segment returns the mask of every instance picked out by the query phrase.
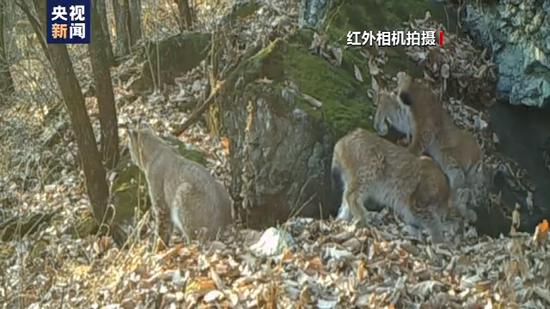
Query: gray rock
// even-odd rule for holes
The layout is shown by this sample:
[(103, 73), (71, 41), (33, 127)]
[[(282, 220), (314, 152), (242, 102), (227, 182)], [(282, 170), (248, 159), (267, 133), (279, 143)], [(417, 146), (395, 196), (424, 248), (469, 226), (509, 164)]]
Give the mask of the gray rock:
[(497, 90), (502, 97), (508, 100), (510, 104), (543, 107), (550, 107), (550, 8), (549, 1), (534, 0), (530, 1), (503, 1), (482, 9), (473, 5), (467, 5), (465, 23), (470, 33), (477, 41), (490, 49), (498, 69)]
[[(243, 198), (243, 207), (248, 210), (249, 224), (255, 228), (284, 221), (291, 216), (297, 214), (308, 217), (319, 217), (319, 204), (327, 205), (328, 192), (319, 192), (318, 188), (328, 188), (328, 173), (330, 149), (330, 142), (323, 137), (321, 126), (317, 123), (305, 112), (295, 107), (287, 108), (281, 96), (269, 87), (249, 84), (240, 93), (245, 94), (241, 99), (225, 104), (228, 112), (223, 115), (228, 135), (235, 139), (235, 152), (230, 160), (232, 172), (234, 195)], [(239, 125), (245, 124), (250, 115), (246, 110), (237, 108), (244, 101), (253, 105), (252, 126), (248, 130)], [(325, 209), (323, 213), (328, 214), (329, 210)]]
[(307, 27), (312, 28), (316, 28), (320, 26), (324, 20), (327, 12), (330, 5), (331, 0), (300, 0), (299, 5), (299, 28)]
[(282, 254), (284, 249), (288, 248), (294, 244), (294, 240), (291, 235), (284, 230), (283, 229), (271, 227), (264, 232), (259, 240), (254, 244), (250, 248), (253, 254), (259, 257), (268, 257)]

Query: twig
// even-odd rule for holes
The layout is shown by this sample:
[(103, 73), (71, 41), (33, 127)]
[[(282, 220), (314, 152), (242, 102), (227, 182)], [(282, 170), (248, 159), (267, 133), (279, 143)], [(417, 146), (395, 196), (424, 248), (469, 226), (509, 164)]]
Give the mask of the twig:
[(182, 134), (186, 130), (198, 120), (204, 111), (214, 102), (216, 97), (225, 87), (225, 80), (218, 83), (218, 84), (214, 89), (209, 96), (190, 116), (180, 127), (173, 131), (172, 135), (178, 136)]
[(246, 52), (244, 54), (239, 63), (227, 72), (226, 78), (218, 82), (213, 89), (210, 94), (208, 98), (199, 106), (194, 110), (190, 116), (179, 128), (176, 129), (171, 133), (175, 136), (179, 136), (187, 129), (197, 121), (200, 117), (209, 107), (209, 106), (215, 102), (215, 99), (220, 93), (228, 88), (231, 89), (239, 78), (234, 74), (241, 69), (243, 65), (245, 65), (247, 60), (254, 55), (261, 49), (261, 45), (255, 45)]
[(15, 4), (21, 9), (28, 19), (32, 27), (43, 50), (47, 59), (51, 62), (50, 55), (47, 47), (46, 42), (45, 36), (42, 30), (41, 24), (38, 18), (34, 15), (32, 13), (29, 6), (25, 2), (21, 1), (16, 1)]

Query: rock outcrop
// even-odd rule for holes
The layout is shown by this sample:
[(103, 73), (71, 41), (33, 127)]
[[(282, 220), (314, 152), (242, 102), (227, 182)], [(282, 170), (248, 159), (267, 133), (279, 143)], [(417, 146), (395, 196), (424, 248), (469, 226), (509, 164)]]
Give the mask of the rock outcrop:
[[(367, 94), (372, 82), (369, 72), (368, 58), (363, 55), (359, 49), (344, 49), (347, 31), (395, 29), (412, 14), (416, 18), (423, 17), (428, 4), (424, 1), (362, 1), (348, 0), (334, 3), (334, 9), (329, 10), (324, 25), (327, 45), (315, 43), (313, 30), (301, 29), (291, 36), (274, 40), (253, 56), (245, 60), (234, 73), (226, 78), (226, 89), (220, 98), (222, 134), (230, 139), (230, 160), (232, 184), (230, 191), (237, 203), (244, 206), (248, 225), (252, 227), (263, 227), (283, 222), (295, 215), (311, 217), (325, 217), (336, 214), (341, 198), (338, 194), (331, 194), (330, 167), (333, 146), (336, 140), (349, 131), (358, 127), (370, 129), (375, 107)], [(387, 51), (392, 60), (385, 65), (384, 70), (394, 73), (412, 66), (403, 50), (397, 48)]]
[(525, 1), (513, 0), (502, 0), (495, 4), (481, 6), (472, 4), (467, 5), (465, 11), (465, 23), (470, 33), (477, 41), (490, 49), (498, 69), (497, 92), (512, 104), (517, 105), (521, 104), (529, 106), (543, 107), (550, 107), (550, 2), (546, 0), (529, 0)]
[(132, 84), (132, 89), (137, 92), (144, 92), (152, 90), (155, 85), (166, 83), (173, 83), (175, 78), (180, 76), (199, 65), (202, 60), (206, 57), (209, 51), (210, 41), (210, 34), (204, 33), (192, 32), (174, 35), (157, 42), (147, 42), (140, 52), (137, 59), (140, 63), (139, 70), (139, 77)]

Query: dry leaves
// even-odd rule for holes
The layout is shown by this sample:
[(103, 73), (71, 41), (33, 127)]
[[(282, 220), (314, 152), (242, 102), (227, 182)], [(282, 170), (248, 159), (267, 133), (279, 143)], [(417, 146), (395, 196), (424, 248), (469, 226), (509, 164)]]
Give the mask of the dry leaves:
[(539, 224), (538, 224), (535, 230), (533, 237), (533, 241), (538, 244), (541, 244), (547, 240), (548, 238), (549, 223), (547, 219), (545, 219)]

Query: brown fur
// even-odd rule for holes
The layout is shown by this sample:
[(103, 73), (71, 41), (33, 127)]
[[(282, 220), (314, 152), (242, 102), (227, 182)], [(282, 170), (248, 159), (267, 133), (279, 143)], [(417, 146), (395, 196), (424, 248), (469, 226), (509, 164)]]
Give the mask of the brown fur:
[(198, 232), (205, 232), (205, 236), (212, 238), (223, 228), (232, 223), (232, 202), (229, 195), (223, 186), (212, 177), (204, 167), (179, 155), (176, 151), (161, 139), (151, 130), (151, 129), (147, 128), (138, 130), (129, 130), (129, 147), (132, 160), (145, 174), (148, 185), (150, 198), (159, 236), (167, 246), (174, 226), (181, 232), (187, 241), (194, 237)]
[(377, 95), (376, 104), (377, 108), (374, 119), (373, 128), (382, 136), (386, 136), (389, 130), (388, 123), (399, 132), (405, 135), (404, 143), (406, 144), (410, 143), (410, 137), (412, 133), (412, 124), (410, 108), (404, 104), (400, 104), (398, 97), (394, 94), (383, 90)]
[(403, 104), (408, 106), (412, 117), (412, 123), (410, 127), (412, 131), (412, 141), (408, 147), (411, 152), (416, 155), (427, 153), (439, 164), (449, 179), (454, 192), (454, 202), (461, 211), (468, 213), (467, 217), (471, 222), (476, 220), (475, 212), (466, 210), (466, 204), (471, 198), (471, 188), (480, 185), (479, 173), (482, 156), (481, 148), (472, 134), (457, 127), (434, 93), (425, 86), (413, 81), (406, 73), (400, 72), (398, 76), (398, 88), (399, 98)]
[(336, 143), (333, 155), (332, 168), (340, 174), (344, 187), (343, 200), (340, 213), (345, 213), (348, 209), (356, 220), (364, 223), (367, 215), (366, 210), (363, 206), (363, 201), (370, 198), (391, 208), (402, 217), (405, 222), (414, 226), (427, 228), (430, 233), (433, 242), (442, 242), (441, 219), (448, 215), (449, 188), (446, 177), (435, 163), (431, 160), (422, 159), (413, 155), (407, 150), (363, 129), (357, 129), (342, 138)]

